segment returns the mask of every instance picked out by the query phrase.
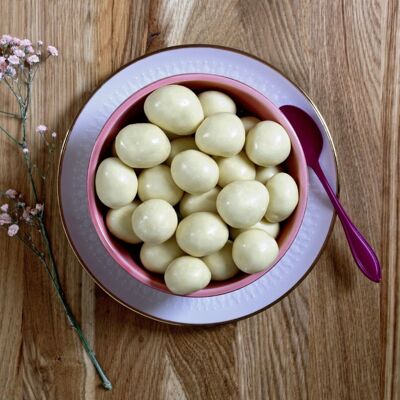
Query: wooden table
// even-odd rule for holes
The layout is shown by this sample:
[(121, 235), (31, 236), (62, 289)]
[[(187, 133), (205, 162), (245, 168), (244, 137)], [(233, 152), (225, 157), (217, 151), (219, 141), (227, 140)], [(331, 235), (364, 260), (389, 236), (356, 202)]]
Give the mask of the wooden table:
[[(400, 27), (399, 2), (395, 0), (273, 1), (205, 1), (164, 0), (144, 1), (115, 0), (31, 1), (2, 1), (0, 9), (1, 32), (51, 42), (60, 49), (60, 57), (47, 63), (36, 81), (30, 127), (43, 122), (64, 136), (76, 113), (97, 86), (120, 66), (138, 56), (171, 45), (193, 43), (208, 43), (235, 47), (252, 53), (270, 62), (305, 90), (321, 110), (332, 132), (339, 159), (342, 202), (363, 232), (377, 250), (384, 269), (383, 282), (379, 285), (367, 281), (356, 268), (338, 223), (321, 259), (305, 281), (279, 304), (247, 320), (208, 329), (166, 326), (132, 313), (103, 293), (82, 269), (68, 245), (61, 226), (55, 194), (56, 167), (46, 181), (47, 220), (67, 297), (114, 385), (112, 393), (104, 391), (76, 336), (69, 328), (46, 275), (36, 259), (18, 243), (3, 236), (0, 245), (0, 398), (5, 399), (310, 399), (400, 399), (400, 276), (397, 263), (399, 257), (398, 186), (399, 181)], [(23, 192), (28, 188), (22, 164), (9, 142), (1, 136), (0, 188), (15, 187)], [(8, 99), (1, 95), (0, 104), (7, 107)], [(36, 135), (34, 141), (38, 153), (41, 148)]]

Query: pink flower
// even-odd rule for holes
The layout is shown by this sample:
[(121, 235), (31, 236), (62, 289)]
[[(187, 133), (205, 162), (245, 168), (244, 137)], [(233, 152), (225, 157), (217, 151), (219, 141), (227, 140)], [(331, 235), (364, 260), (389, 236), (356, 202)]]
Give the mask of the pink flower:
[(12, 39), (13, 38), (9, 35), (3, 34), (1, 38), (0, 39), (0, 45), (6, 45), (10, 43)]
[(12, 198), (10, 199), (15, 199), (18, 193), (15, 189), (8, 189), (5, 193), (7, 197)]
[(20, 45), (25, 47), (30, 46), (31, 46), (32, 43), (31, 42), (29, 39), (25, 39), (21, 40), (21, 41)]
[(42, 212), (44, 208), (44, 205), (39, 203), (37, 203), (35, 207), (38, 212)]
[(38, 46), (42, 46), (43, 45), (43, 41), (39, 40), (38, 39), (37, 44)]
[(51, 135), (54, 140), (57, 136), (57, 133), (55, 132), (54, 131)]
[(22, 50), (18, 48), (14, 48), (13, 51), (14, 55), (18, 57), (22, 58), (26, 57), (25, 56), (24, 50), (23, 52)]
[(0, 216), (0, 226), (8, 224), (11, 224), (12, 220), (11, 216), (7, 213), (1, 213)]
[(3, 72), (0, 72), (0, 80), (2, 80), (4, 75)]
[(16, 71), (15, 68), (14, 68), (9, 65), (8, 65), (5, 70), (5, 75), (12, 77), (14, 77), (16, 75)]
[(25, 49), (26, 52), (31, 54), (35, 52), (33, 47), (31, 46), (27, 46)]
[(11, 55), (10, 57), (9, 55), (8, 62), (12, 65), (18, 65), (20, 62), (19, 58), (15, 55)]
[(4, 204), (0, 207), (0, 210), (6, 213), (7, 213), (9, 208), (9, 204), (6, 203)]
[(31, 210), (31, 209), (29, 206), (25, 208), (23, 212), (22, 217), (26, 222), (30, 222), (31, 220), (30, 214)]
[(40, 134), (44, 134), (48, 129), (47, 126), (43, 125), (38, 125), (36, 128), (36, 132)]
[(18, 37), (13, 37), (10, 42), (13, 45), (17, 45), (18, 47), (21, 43), (21, 39), (17, 38)]
[(35, 55), (32, 55), (27, 58), (27, 62), (31, 65), (36, 63), (40, 63), (38, 62), (40, 61), (38, 56), (34, 54)]
[(5, 57), (0, 57), (0, 72), (4, 74), (5, 68), (6, 70), (7, 65)]
[(37, 215), (38, 213), (38, 209), (37, 211), (35, 207), (34, 209), (30, 209), (29, 214), (33, 216)]
[(8, 235), (11, 237), (15, 236), (18, 232), (19, 230), (19, 226), (15, 224), (13, 224), (9, 226), (8, 231)]
[(52, 56), (58, 56), (58, 51), (56, 47), (49, 45), (47, 48), (48, 53)]

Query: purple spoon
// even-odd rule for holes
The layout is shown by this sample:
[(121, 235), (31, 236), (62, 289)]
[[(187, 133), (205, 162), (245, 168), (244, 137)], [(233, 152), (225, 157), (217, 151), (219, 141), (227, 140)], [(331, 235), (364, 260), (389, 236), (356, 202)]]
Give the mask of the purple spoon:
[(319, 164), (319, 159), (323, 144), (322, 136), (318, 127), (310, 116), (300, 108), (293, 106), (287, 105), (280, 108), (290, 122), (297, 134), (302, 146), (308, 166), (312, 168), (322, 184), (338, 215), (341, 222), (353, 256), (359, 268), (367, 278), (375, 282), (381, 282), (381, 268), (375, 252), (349, 218), (336, 195), (330, 186)]

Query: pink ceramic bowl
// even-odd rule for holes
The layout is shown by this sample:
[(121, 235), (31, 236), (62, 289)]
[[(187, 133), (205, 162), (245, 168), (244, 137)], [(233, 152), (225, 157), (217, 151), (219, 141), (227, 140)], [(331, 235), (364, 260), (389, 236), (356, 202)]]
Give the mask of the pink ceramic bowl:
[(272, 120), (281, 124), (286, 130), (290, 137), (292, 145), (291, 153), (286, 163), (287, 170), (297, 182), (299, 189), (299, 202), (296, 209), (289, 219), (282, 224), (281, 231), (277, 240), (280, 250), (276, 262), (265, 271), (251, 275), (242, 273), (231, 279), (223, 282), (211, 282), (208, 287), (189, 295), (193, 297), (205, 297), (224, 294), (241, 288), (255, 281), (276, 265), (290, 247), (298, 232), (305, 212), (308, 188), (308, 177), (305, 159), (300, 143), (292, 127), (281, 111), (270, 101), (254, 89), (240, 82), (226, 77), (208, 74), (184, 74), (164, 78), (145, 87), (132, 95), (115, 110), (103, 127), (95, 143), (88, 166), (87, 183), (88, 205), (93, 224), (103, 244), (113, 259), (135, 279), (150, 287), (169, 293), (162, 276), (147, 271), (141, 266), (139, 257), (140, 245), (129, 245), (122, 242), (110, 234), (105, 225), (105, 214), (107, 210), (96, 197), (94, 182), (97, 166), (102, 160), (110, 155), (113, 141), (120, 129), (129, 124), (145, 120), (143, 106), (145, 98), (156, 89), (169, 84), (182, 84), (196, 91), (201, 91), (213, 89), (223, 91), (232, 97), (240, 109), (245, 110), (247, 115), (254, 115), (263, 120)]

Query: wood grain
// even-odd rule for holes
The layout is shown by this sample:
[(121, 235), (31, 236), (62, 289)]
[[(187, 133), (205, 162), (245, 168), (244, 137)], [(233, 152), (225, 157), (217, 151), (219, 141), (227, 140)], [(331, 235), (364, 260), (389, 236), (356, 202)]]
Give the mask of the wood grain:
[[(336, 226), (325, 252), (307, 279), (285, 299), (270, 309), (249, 319), (224, 326), (205, 329), (167, 326), (131, 313), (102, 292), (82, 270), (69, 247), (62, 231), (55, 198), (56, 170), (51, 173), (46, 184), (47, 220), (67, 297), (114, 385), (113, 392), (105, 392), (100, 387), (95, 373), (73, 332), (69, 328), (45, 274), (36, 260), (17, 243), (3, 236), (0, 245), (0, 399), (270, 399), (393, 399), (400, 398), (400, 337), (399, 210), (400, 48), (400, 13), (398, 0), (301, 1), (189, 0), (72, 0), (16, 0), (1, 4), (1, 32), (53, 42), (60, 50), (60, 57), (46, 64), (35, 85), (34, 105), (31, 115), (31, 128), (42, 122), (64, 135), (78, 110), (97, 86), (120, 66), (138, 56), (166, 46), (190, 43), (208, 43), (235, 47), (252, 53), (272, 63), (309, 93), (322, 112), (332, 132), (338, 153), (343, 204), (379, 253), (384, 269), (382, 285), (369, 283), (355, 268), (340, 226)], [(0, 184), (2, 188), (15, 187), (25, 192), (28, 188), (23, 169), (7, 141), (0, 136)], [(0, 107), (9, 107), (11, 99), (0, 92)], [(41, 152), (41, 143), (34, 137), (35, 152)]]

